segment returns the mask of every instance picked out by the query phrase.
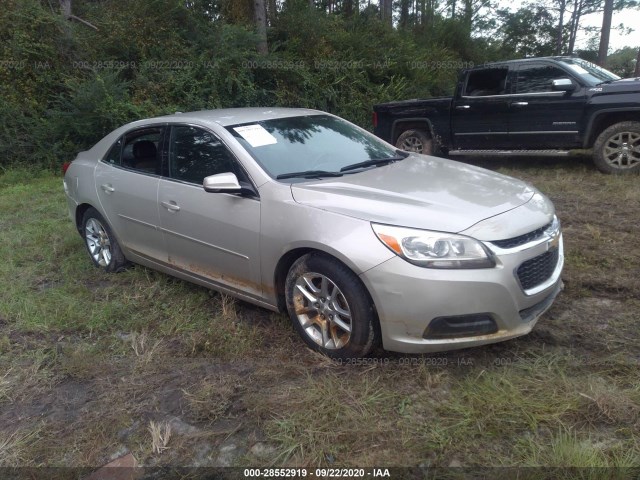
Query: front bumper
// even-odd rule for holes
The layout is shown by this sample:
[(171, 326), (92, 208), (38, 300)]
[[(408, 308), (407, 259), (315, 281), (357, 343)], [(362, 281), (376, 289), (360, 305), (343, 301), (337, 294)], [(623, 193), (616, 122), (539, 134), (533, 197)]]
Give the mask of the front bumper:
[[(378, 312), (382, 335), (383, 347), (388, 350), (409, 353), (424, 353), (458, 349), (498, 342), (527, 334), (532, 330), (538, 319), (551, 305), (563, 286), (561, 276), (564, 260), (563, 242), (561, 234), (556, 244), (559, 252), (557, 264), (551, 276), (537, 287), (526, 291), (520, 285), (516, 271), (522, 263), (544, 253), (549, 250), (549, 242), (541, 242), (527, 249), (501, 250), (496, 255), (497, 267), (486, 269), (452, 270), (422, 268), (411, 264), (399, 257), (395, 257), (360, 275), (372, 296)], [(489, 315), (495, 322), (497, 329), (494, 333), (450, 338), (424, 338), (428, 327), (433, 320), (442, 317), (478, 315)]]

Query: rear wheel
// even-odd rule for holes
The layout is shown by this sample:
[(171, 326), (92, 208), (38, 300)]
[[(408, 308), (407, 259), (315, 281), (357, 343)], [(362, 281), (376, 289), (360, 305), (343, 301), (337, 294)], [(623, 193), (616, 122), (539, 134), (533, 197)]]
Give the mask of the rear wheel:
[(83, 215), (81, 233), (85, 242), (85, 246), (94, 265), (108, 272), (116, 272), (120, 271), (126, 267), (128, 263), (122, 252), (118, 243), (109, 226), (99, 212), (93, 208), (89, 208)]
[(431, 155), (433, 152), (433, 142), (430, 136), (424, 131), (416, 129), (410, 129), (403, 132), (398, 138), (395, 145), (398, 148), (405, 151), (418, 153), (426, 155)]
[(614, 174), (627, 174), (640, 172), (640, 122), (627, 121), (615, 124), (604, 130), (597, 138), (593, 148), (594, 162), (598, 169), (605, 173)]
[(291, 267), (286, 280), (286, 301), (288, 312), (298, 333), (311, 348), (333, 358), (355, 358), (367, 355), (379, 341), (377, 326), (377, 318), (369, 295), (361, 281), (350, 269), (335, 259), (323, 254), (312, 253), (299, 258)]

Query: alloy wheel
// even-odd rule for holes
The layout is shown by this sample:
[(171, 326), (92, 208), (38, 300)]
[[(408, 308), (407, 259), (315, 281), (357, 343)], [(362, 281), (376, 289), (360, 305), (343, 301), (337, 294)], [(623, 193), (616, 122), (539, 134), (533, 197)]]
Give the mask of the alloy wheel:
[(90, 218), (85, 225), (85, 238), (90, 254), (96, 263), (102, 267), (106, 267), (110, 264), (112, 259), (111, 244), (107, 231), (100, 221), (94, 218)]
[(344, 294), (332, 280), (322, 274), (309, 272), (302, 275), (296, 280), (294, 295), (295, 314), (305, 333), (318, 345), (326, 349), (334, 350), (344, 347), (349, 341), (352, 329), (350, 308)]
[(413, 152), (418, 153), (423, 153), (424, 146), (422, 141), (418, 137), (414, 136), (410, 136), (405, 138), (400, 148), (405, 151)]
[(604, 158), (608, 164), (617, 169), (623, 169), (632, 168), (640, 163), (640, 134), (633, 132), (621, 132), (615, 134), (608, 139), (604, 147)]

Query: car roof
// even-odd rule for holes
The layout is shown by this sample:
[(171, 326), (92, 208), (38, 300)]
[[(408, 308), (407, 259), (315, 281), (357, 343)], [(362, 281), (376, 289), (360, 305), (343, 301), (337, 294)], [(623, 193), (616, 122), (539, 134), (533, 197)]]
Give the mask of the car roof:
[(141, 122), (171, 122), (216, 123), (222, 126), (227, 126), (255, 122), (272, 119), (314, 115), (325, 114), (325, 112), (309, 109), (272, 107), (254, 107), (250, 108), (234, 108), (211, 110), (206, 110), (191, 112), (177, 112), (174, 114), (144, 120)]
[(271, 107), (254, 107), (250, 108), (234, 108), (211, 110), (205, 110), (185, 113), (179, 112), (169, 115), (143, 119), (132, 122), (122, 126), (105, 136), (88, 151), (95, 157), (102, 157), (105, 153), (120, 136), (131, 129), (149, 127), (156, 125), (170, 123), (183, 123), (207, 126), (207, 124), (213, 127), (215, 124), (225, 127), (233, 125), (250, 123), (278, 118), (298, 117), (316, 115), (331, 115), (322, 111), (310, 109)]

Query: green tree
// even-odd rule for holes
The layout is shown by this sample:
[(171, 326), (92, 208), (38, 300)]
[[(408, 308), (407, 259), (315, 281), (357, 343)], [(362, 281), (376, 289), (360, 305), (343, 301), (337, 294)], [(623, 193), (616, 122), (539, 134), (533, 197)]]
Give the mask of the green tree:
[(507, 58), (553, 55), (556, 47), (556, 30), (554, 18), (546, 8), (540, 6), (530, 5), (513, 12), (503, 9), (497, 11), (498, 25), (497, 34), (501, 41), (501, 50)]

